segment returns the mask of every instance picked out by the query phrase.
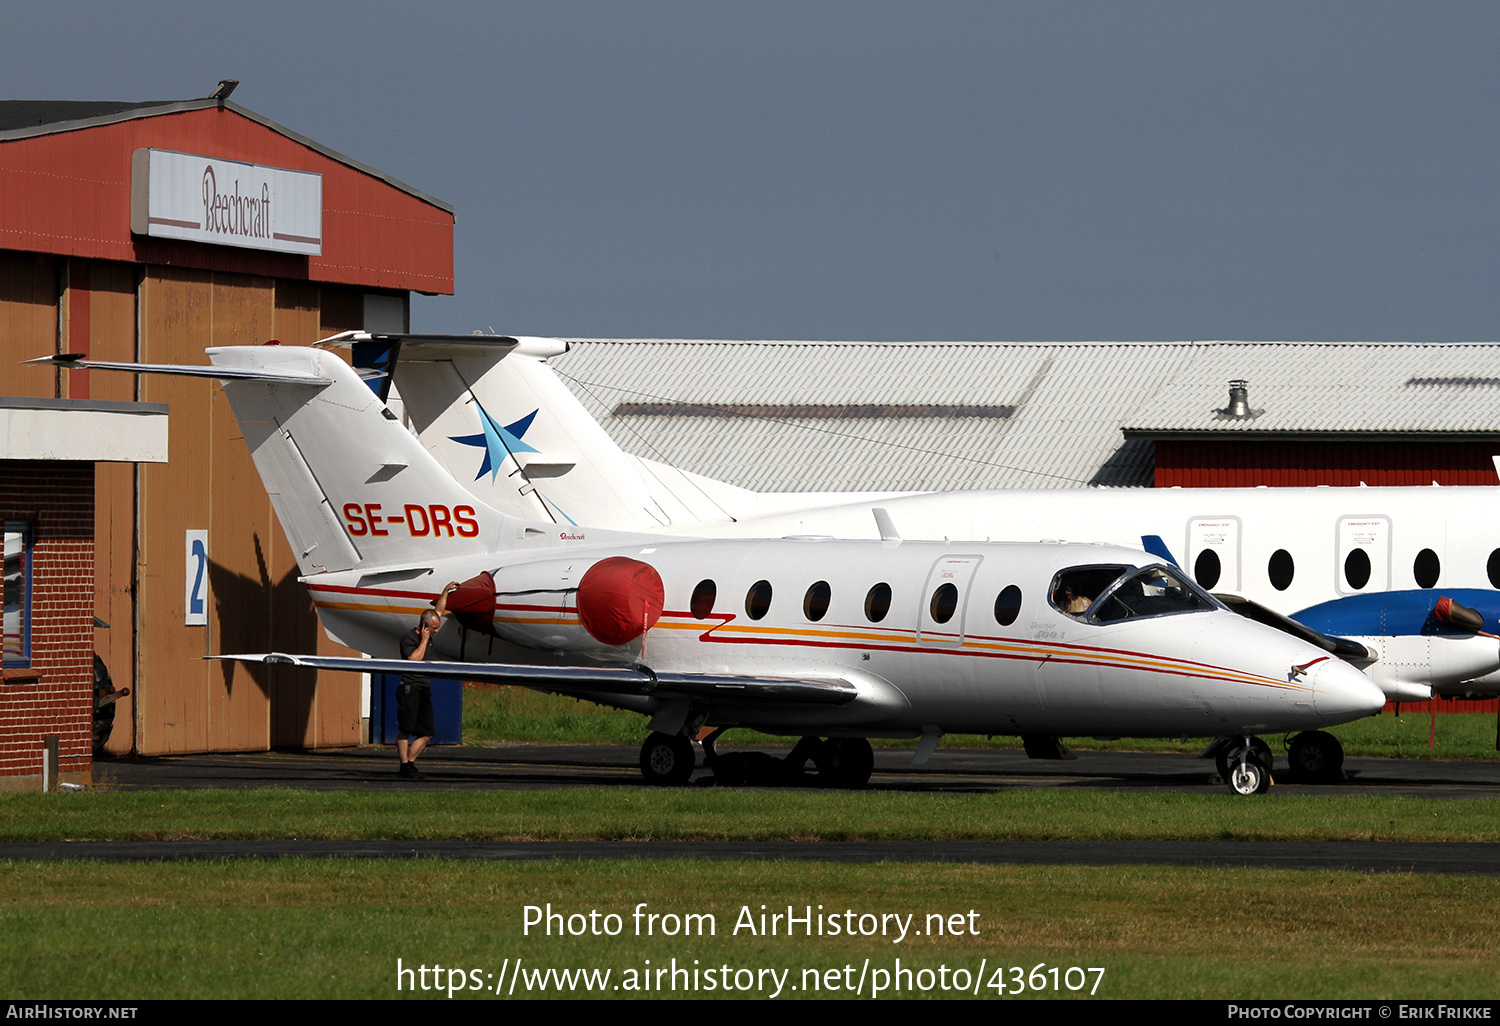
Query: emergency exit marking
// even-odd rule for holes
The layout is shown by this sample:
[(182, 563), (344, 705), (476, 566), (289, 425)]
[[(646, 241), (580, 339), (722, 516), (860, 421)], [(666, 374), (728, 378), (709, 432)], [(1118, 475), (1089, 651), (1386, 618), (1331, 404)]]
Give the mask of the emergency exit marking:
[(207, 548), (208, 532), (204, 530), (187, 530), (185, 534), (185, 624), (191, 626), (208, 625), (207, 605), (208, 578), (207, 571)]

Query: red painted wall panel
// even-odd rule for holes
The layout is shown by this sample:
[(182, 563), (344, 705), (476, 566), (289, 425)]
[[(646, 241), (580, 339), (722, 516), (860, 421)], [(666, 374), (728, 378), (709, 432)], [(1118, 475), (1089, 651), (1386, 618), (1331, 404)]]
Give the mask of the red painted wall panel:
[[(0, 143), (0, 248), (347, 284), (356, 286), (451, 294), (453, 290), (453, 214), (335, 160), (234, 111), (210, 108), (162, 115)], [(154, 147), (323, 174), (323, 253), (314, 258), (135, 236), (130, 233), (131, 158), (135, 148)]]
[(1319, 485), (1346, 486), (1425, 486), (1436, 482), (1443, 485), (1500, 485), (1491, 456), (1500, 453), (1500, 444), (1485, 442), (1356, 442), (1245, 441), (1239, 439), (1220, 441), (1155, 441), (1155, 486), (1160, 487), (1303, 487)]

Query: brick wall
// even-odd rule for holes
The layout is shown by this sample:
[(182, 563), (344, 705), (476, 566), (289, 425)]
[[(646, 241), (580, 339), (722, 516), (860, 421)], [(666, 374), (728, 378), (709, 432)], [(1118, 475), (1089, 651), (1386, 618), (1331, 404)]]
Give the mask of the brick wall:
[(29, 670), (6, 670), (0, 689), (0, 791), (40, 786), (44, 735), (59, 735), (60, 780), (89, 782), (92, 768), (92, 721), (94, 466), (85, 462), (0, 460), (0, 519), (28, 521), (33, 525), (31, 663)]

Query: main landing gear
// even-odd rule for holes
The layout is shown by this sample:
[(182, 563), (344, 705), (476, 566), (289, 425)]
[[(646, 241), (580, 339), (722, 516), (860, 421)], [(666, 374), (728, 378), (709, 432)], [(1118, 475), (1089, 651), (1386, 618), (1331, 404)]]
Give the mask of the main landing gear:
[[(719, 728), (702, 740), (706, 766), (713, 771), (715, 783), (729, 786), (818, 786), (851, 789), (865, 787), (872, 773), (874, 756), (869, 740), (857, 737), (837, 737), (822, 739), (815, 736), (802, 736), (787, 757), (779, 758), (760, 752), (717, 753), (714, 744), (725, 728)], [(680, 786), (688, 783), (695, 767), (695, 754), (692, 742), (685, 736), (654, 732), (643, 743), (640, 754), (640, 766), (646, 783), (659, 786)], [(814, 772), (808, 773), (809, 761)]]
[(652, 732), (642, 745), (639, 762), (642, 773), (647, 783), (658, 786), (680, 786), (688, 783), (694, 770), (696, 757), (691, 740), (682, 735)]
[(1288, 760), (1293, 780), (1306, 783), (1331, 783), (1342, 779), (1342, 769), (1344, 754), (1341, 744), (1333, 735), (1322, 731), (1305, 731), (1294, 736), (1288, 744)]

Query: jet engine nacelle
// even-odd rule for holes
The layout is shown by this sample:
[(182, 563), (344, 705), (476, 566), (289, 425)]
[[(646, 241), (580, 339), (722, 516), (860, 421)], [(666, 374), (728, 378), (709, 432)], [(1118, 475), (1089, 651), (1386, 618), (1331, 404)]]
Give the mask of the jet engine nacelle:
[(1481, 635), (1459, 636), (1410, 634), (1394, 636), (1362, 636), (1351, 639), (1364, 645), (1376, 659), (1363, 669), (1392, 701), (1420, 701), (1430, 699), (1433, 694), (1453, 690), (1472, 690), (1471, 685), (1458, 689), (1459, 684), (1500, 671), (1500, 643), (1494, 638)]
[(603, 558), (563, 559), (527, 563), (483, 573), (465, 582), (449, 596), (448, 607), (462, 626), (529, 648), (565, 652), (612, 650), (631, 645), (660, 620), (664, 604), (664, 585), (654, 566), (621, 555)]

